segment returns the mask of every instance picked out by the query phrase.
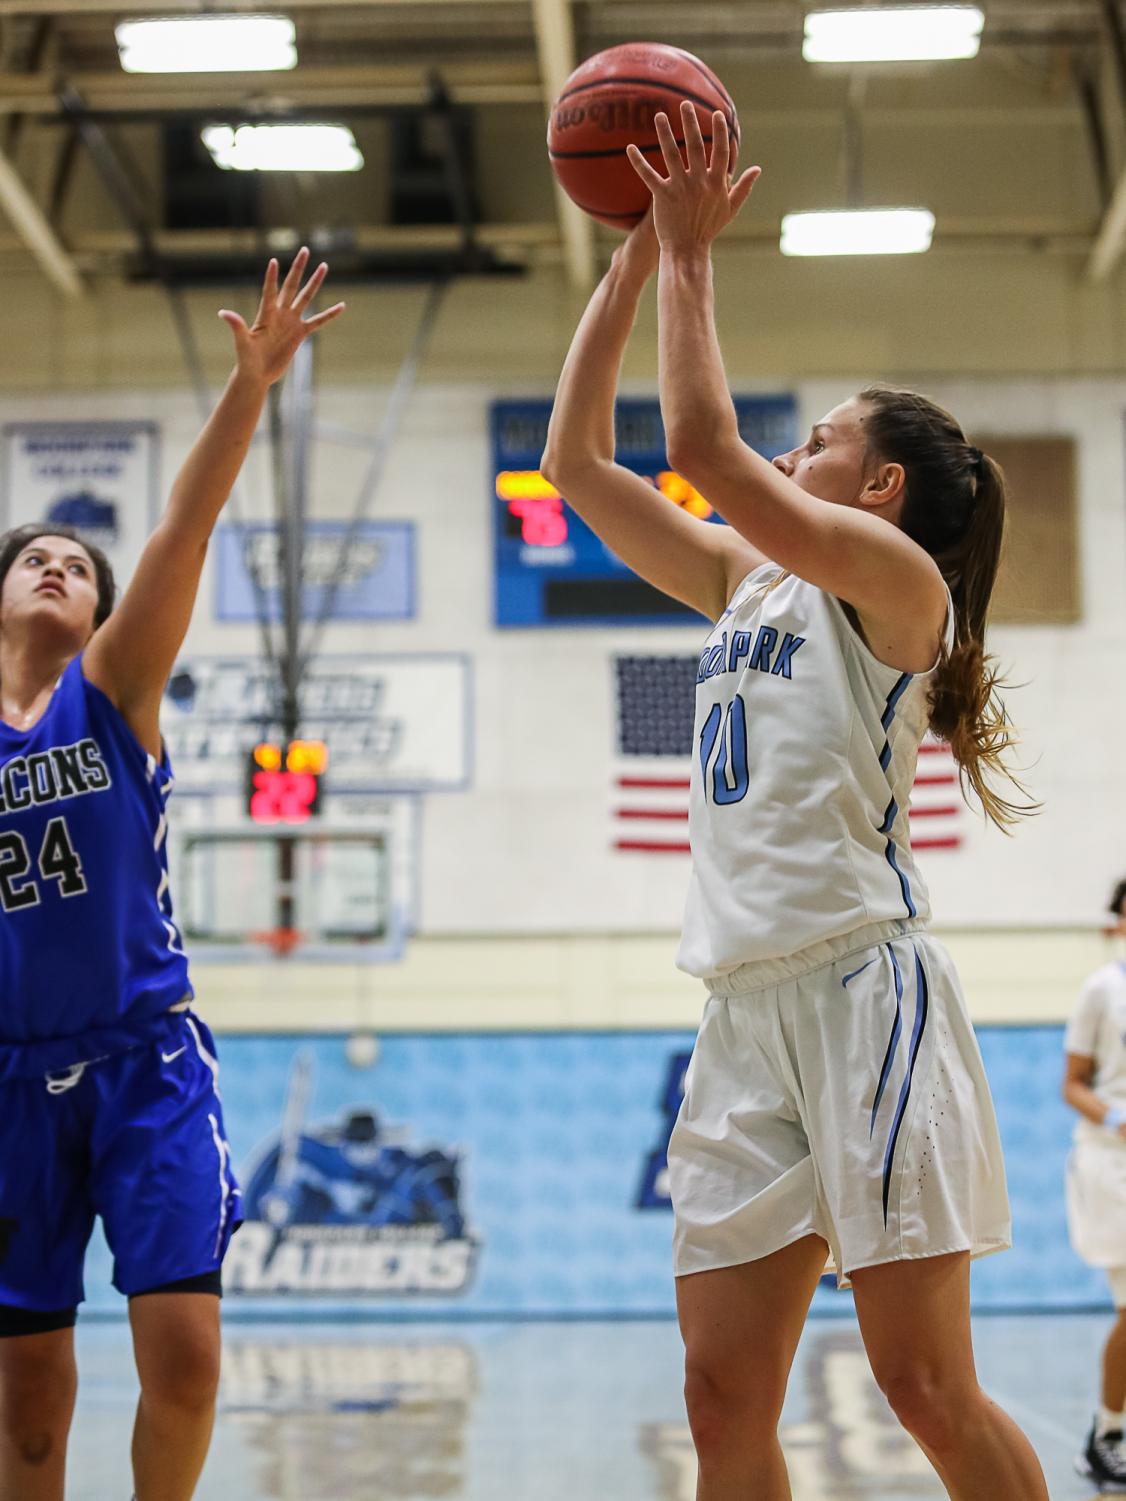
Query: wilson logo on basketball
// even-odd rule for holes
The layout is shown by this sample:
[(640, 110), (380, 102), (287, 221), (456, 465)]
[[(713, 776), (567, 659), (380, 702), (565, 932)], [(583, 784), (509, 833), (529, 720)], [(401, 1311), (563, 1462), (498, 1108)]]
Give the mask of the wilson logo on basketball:
[(647, 133), (655, 130), (654, 121), (659, 107), (644, 98), (621, 98), (582, 104), (568, 104), (557, 107), (552, 116), (553, 129), (558, 133), (590, 123), (607, 135), (620, 130)]
[(663, 52), (659, 52), (652, 46), (632, 47), (627, 44), (615, 49), (622, 62), (635, 66), (645, 67), (654, 72), (673, 71), (679, 66), (680, 58), (686, 55), (671, 47), (667, 49), (667, 55)]

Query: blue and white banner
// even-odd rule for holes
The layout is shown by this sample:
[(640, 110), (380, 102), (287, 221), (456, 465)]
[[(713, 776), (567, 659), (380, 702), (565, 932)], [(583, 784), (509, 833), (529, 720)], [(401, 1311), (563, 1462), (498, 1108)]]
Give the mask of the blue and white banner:
[[(352, 532), (348, 522), (307, 522), (301, 566), (303, 583), (302, 620), (319, 620), (330, 602), (331, 611), (326, 618), (333, 621), (403, 620), (415, 617), (415, 526), (407, 521), (365, 521)], [(277, 621), (282, 617), (282, 558), (279, 531), (275, 524), (227, 525), (218, 528), (215, 538), (215, 614), (222, 622)]]
[[(219, 1046), (225, 1117), (249, 1217), (232, 1242), (225, 1271), (228, 1315), (242, 1308), (281, 1313), (358, 1311), (395, 1317), (672, 1315), (674, 1305), (665, 1149), (679, 1100), (691, 1035), (681, 1031), (623, 1034), (392, 1035), (365, 1049), (333, 1036), (228, 1037)], [(1059, 1098), (1062, 1028), (983, 1028), (979, 1035), (999, 1114), (1014, 1212), (1015, 1250), (985, 1259), (973, 1269), (976, 1308), (1064, 1308), (1106, 1304), (1105, 1279), (1075, 1258), (1066, 1238), (1063, 1174), (1074, 1118)], [(123, 1307), (110, 1289), (108, 1255), (99, 1240), (91, 1252), (86, 1285), (92, 1307)], [(848, 1309), (849, 1297), (823, 1286), (815, 1301), (821, 1313)]]
[[(470, 658), (449, 652), (387, 655), (320, 656), (309, 668), (301, 689), (302, 737), (326, 742), (329, 756), (326, 790), (333, 794), (464, 790), (471, 782), (473, 759), (473, 684)], [(176, 776), (177, 796), (241, 794), (247, 753), (261, 739), (279, 738), (277, 671), (259, 656), (237, 657), (186, 657), (178, 660), (165, 691), (161, 727)]]
[(33, 422), (9, 424), (3, 430), (2, 529), (39, 521), (72, 524), (107, 554), (120, 584), (128, 580), (159, 514), (159, 437), (156, 425), (146, 422)]

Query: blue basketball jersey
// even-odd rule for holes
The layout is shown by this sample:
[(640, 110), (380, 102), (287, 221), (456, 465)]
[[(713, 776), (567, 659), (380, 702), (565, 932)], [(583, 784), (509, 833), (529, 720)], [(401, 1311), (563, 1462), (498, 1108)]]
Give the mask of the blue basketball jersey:
[(191, 997), (187, 959), (172, 915), (167, 857), (168, 801), (174, 781), (166, 757), (162, 765), (143, 749), (112, 702), (83, 676), (80, 656), (67, 666), (41, 719), (25, 733), (0, 722), (0, 1079), (31, 1076), (110, 1054), (160, 1034), (173, 1021), (168, 1009)]

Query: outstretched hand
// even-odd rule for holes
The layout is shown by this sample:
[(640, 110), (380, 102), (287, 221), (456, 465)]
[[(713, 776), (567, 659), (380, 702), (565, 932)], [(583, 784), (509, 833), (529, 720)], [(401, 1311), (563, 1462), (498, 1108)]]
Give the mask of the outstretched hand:
[(655, 123), (667, 177), (654, 168), (635, 144), (626, 148), (632, 166), (653, 195), (655, 228), (662, 250), (706, 250), (719, 233), (734, 219), (750, 194), (762, 171), (758, 166), (749, 167), (734, 181), (731, 142), (726, 116), (719, 110), (712, 115), (712, 145), (710, 161), (694, 105), (685, 100), (680, 107), (687, 165), (681, 155), (669, 118), (664, 112), (656, 114)]
[(302, 278), (309, 260), (309, 250), (301, 247), (279, 289), (279, 261), (271, 258), (266, 271), (261, 300), (253, 323), (250, 327), (237, 312), (224, 309), (217, 315), (230, 326), (235, 340), (238, 371), (266, 384), (273, 384), (284, 374), (304, 339), (344, 311), (343, 301), (306, 319), (303, 315), (328, 274), (327, 263), (321, 263), (302, 286)]

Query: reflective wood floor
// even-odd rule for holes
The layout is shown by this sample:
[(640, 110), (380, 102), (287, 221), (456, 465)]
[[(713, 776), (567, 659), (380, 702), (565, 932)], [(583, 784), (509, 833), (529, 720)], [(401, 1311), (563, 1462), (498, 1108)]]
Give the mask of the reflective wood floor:
[[(228, 1323), (221, 1410), (197, 1501), (424, 1501), (693, 1501), (696, 1468), (680, 1396), (680, 1344), (672, 1322), (531, 1324), (264, 1324)], [(811, 1321), (798, 1355), (784, 1417), (783, 1437), (796, 1501), (926, 1501), (944, 1494), (920, 1454), (901, 1432), (873, 1383), (851, 1318)], [(1072, 1458), (1089, 1420), (1098, 1354), (1110, 1315), (981, 1317), (975, 1327), (982, 1383), (1027, 1430), (1043, 1460), (1053, 1501), (1083, 1501), (1093, 1493), (1072, 1472)], [(129, 1501), (128, 1444), (135, 1388), (126, 1326), (89, 1320), (79, 1328), (80, 1397), (70, 1451), (68, 1501)]]

